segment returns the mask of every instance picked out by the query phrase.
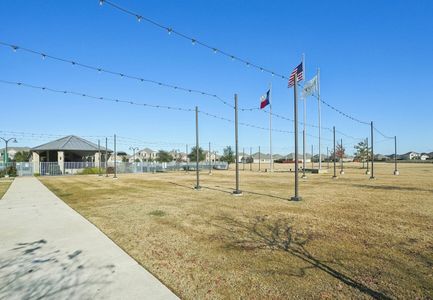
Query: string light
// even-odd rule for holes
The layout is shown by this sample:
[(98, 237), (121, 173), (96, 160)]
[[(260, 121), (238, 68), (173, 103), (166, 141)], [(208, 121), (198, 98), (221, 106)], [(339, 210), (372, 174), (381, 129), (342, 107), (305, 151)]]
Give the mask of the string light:
[[(0, 79), (0, 83), (12, 85), (16, 85), (29, 88), (38, 89), (55, 93), (71, 94), (72, 95), (84, 97), (86, 98), (100, 100), (110, 102), (122, 103), (148, 107), (160, 109), (175, 110), (187, 112), (191, 112), (195, 111), (194, 109), (178, 107), (163, 105), (159, 105), (146, 103), (142, 103), (129, 100), (114, 99), (109, 97), (93, 96), (88, 94), (72, 91), (54, 89), (54, 88), (45, 87), (19, 82), (8, 81)], [(234, 123), (234, 121), (230, 119), (212, 114), (204, 111), (198, 111), (203, 114), (211, 117), (229, 122)], [(257, 126), (256, 125), (242, 122), (242, 124), (240, 121), (239, 125), (269, 131), (269, 128)], [(277, 129), (272, 129), (272, 131), (284, 133), (291, 133), (293, 132)]]
[(194, 39), (191, 40), (193, 46), (194, 45), (196, 44), (196, 40)]
[(102, 6), (104, 2), (104, 0), (99, 0), (99, 5)]
[[(193, 38), (183, 33), (176, 31), (172, 30), (172, 28), (157, 22), (147, 17), (143, 17), (143, 21), (145, 21), (150, 24), (163, 30), (167, 30), (169, 34), (173, 33), (182, 38), (190, 41), (194, 39)], [(196, 40), (198, 44), (205, 48), (212, 49), (215, 53), (219, 53), (222, 55), (227, 56), (231, 58), (240, 62), (245, 62), (245, 60), (232, 54), (227, 53), (227, 52), (219, 50), (215, 47), (213, 47), (201, 41)], [(104, 0), (104, 3), (122, 12), (136, 17), (138, 14), (128, 9), (118, 5), (108, 0)], [(265, 72), (272, 73), (266, 69), (255, 64), (250, 64), (258, 69), (263, 68)], [(285, 79), (289, 79), (287, 76), (281, 75)]]
[(140, 22), (141, 22), (142, 18), (141, 16), (137, 15), (137, 21)]
[[(99, 67), (93, 66), (70, 60), (43, 53), (43, 52), (38, 51), (26, 48), (20, 47), (20, 50), (29, 53), (36, 55), (40, 55), (46, 58), (52, 59), (61, 62), (70, 64), (84, 68), (90, 70), (94, 70), (101, 74), (103, 72), (112, 75), (118, 75), (118, 76), (130, 79), (153, 84), (164, 87), (183, 91), (191, 93), (195, 93), (214, 98), (230, 108), (235, 108), (229, 101), (211, 93), (194, 89), (172, 85), (173, 84), (159, 82), (151, 79), (146, 79), (127, 74), (109, 70)], [(14, 45), (0, 41), (0, 45), (8, 47), (14, 47)]]

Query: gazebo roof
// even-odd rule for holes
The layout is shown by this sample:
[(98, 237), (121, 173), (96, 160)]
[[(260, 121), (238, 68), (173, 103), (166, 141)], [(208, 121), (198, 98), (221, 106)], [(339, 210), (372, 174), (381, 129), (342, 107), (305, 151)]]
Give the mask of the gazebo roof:
[[(96, 144), (74, 135), (70, 135), (47, 143), (46, 143), (31, 149), (33, 151), (47, 151), (51, 150), (64, 151), (79, 151), (96, 152), (99, 150), (97, 145)], [(100, 150), (104, 151), (105, 149), (101, 147)], [(112, 152), (111, 149), (107, 151)]]

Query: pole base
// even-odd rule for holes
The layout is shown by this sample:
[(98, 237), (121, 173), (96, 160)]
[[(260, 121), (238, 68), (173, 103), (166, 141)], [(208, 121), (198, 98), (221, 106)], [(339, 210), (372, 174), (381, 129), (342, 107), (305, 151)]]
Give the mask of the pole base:
[(194, 186), (194, 189), (197, 190), (201, 190), (201, 186)]
[(370, 175), (372, 173), (370, 171), (366, 171), (365, 173), (366, 175)]
[(242, 196), (243, 195), (242, 191), (238, 190), (236, 190), (232, 192), (232, 195), (237, 196)]
[(338, 179), (338, 176), (332, 176), (332, 179)]
[(307, 176), (306, 175), (302, 175), (301, 178), (303, 179), (307, 179)]
[(374, 176), (370, 176), (369, 178), (370, 180), (374, 180), (376, 178)]
[(298, 196), (293, 196), (289, 199), (292, 201), (301, 201), (302, 199), (302, 197)]
[(343, 175), (346, 173), (342, 170), (341, 172), (340, 170), (340, 174)]
[(116, 176), (112, 176), (114, 177), (112, 178), (117, 180), (119, 178)]
[(399, 175), (399, 171), (397, 170), (395, 170), (394, 173), (394, 175), (398, 176)]

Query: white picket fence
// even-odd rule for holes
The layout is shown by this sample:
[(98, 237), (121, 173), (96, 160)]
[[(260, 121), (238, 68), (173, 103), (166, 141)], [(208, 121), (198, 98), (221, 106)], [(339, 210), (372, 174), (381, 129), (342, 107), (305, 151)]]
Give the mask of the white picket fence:
[[(114, 172), (114, 162), (101, 162), (101, 164), (92, 162), (64, 162), (62, 166), (55, 162), (40, 162), (38, 166), (31, 162), (12, 162), (10, 163), (0, 163), (0, 170), (2, 170), (9, 166), (15, 166), (18, 176), (31, 176), (37, 173), (42, 176), (47, 176), (70, 175), (82, 173), (85, 169), (92, 168), (101, 168), (101, 172), (105, 173), (106, 165), (110, 172)], [(196, 170), (196, 163), (183, 163), (171, 162), (167, 163), (145, 162), (137, 162), (133, 163), (125, 162), (116, 162), (116, 171), (118, 174), (127, 173), (137, 173), (160, 172), (171, 171), (192, 170)], [(227, 169), (228, 167), (227, 163), (223, 162), (213, 162), (211, 165), (206, 162), (201, 162), (199, 165), (199, 169)]]

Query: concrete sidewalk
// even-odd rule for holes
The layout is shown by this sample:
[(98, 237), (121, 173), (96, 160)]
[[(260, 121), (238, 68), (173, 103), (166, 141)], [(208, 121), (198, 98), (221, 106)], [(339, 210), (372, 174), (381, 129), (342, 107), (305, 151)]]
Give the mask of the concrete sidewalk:
[(172, 292), (142, 267), (93, 225), (58, 198), (34, 177), (16, 178), (0, 202), (0, 299), (162, 299), (178, 299)]

